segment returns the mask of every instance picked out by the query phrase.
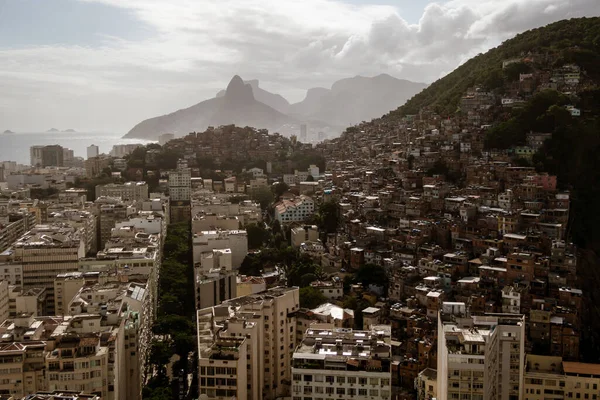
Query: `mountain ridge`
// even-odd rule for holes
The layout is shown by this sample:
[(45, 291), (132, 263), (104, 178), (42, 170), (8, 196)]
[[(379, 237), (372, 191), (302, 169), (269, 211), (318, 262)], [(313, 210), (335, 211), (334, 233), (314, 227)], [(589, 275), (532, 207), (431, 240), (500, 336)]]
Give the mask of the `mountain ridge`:
[(133, 127), (123, 138), (155, 139), (158, 135), (168, 132), (184, 135), (189, 132), (205, 130), (208, 126), (233, 124), (279, 131), (284, 134), (298, 134), (300, 124), (307, 124), (312, 129), (341, 133), (344, 126), (351, 125), (377, 117), (403, 103), (413, 94), (423, 89), (427, 85), (395, 78), (385, 73), (372, 77), (356, 76), (339, 80), (333, 83), (330, 89), (318, 87), (308, 89), (305, 98), (300, 102), (291, 104), (281, 95), (264, 90), (257, 79), (244, 81), (240, 76), (236, 75), (230, 81), (226, 89), (218, 92), (215, 97), (174, 112), (142, 121)]
[(240, 76), (235, 75), (228, 84), (224, 96), (209, 99), (187, 108), (178, 110), (172, 113), (144, 120), (132, 128), (123, 138), (130, 138), (155, 139), (158, 135), (168, 132), (184, 135), (190, 132), (204, 130), (209, 126), (215, 126), (231, 124), (246, 126), (254, 126), (270, 130), (278, 130), (288, 124), (295, 124), (299, 122), (283, 114), (269, 106), (256, 100), (253, 94), (251, 86), (244, 83)]

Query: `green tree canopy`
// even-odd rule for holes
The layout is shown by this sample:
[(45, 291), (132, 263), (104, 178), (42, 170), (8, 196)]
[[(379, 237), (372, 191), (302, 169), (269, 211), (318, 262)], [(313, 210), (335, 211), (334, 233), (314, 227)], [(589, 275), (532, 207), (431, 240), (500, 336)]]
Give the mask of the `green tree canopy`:
[(389, 286), (389, 278), (383, 267), (373, 264), (365, 264), (358, 269), (354, 275), (354, 283), (362, 283), (365, 288), (371, 285), (381, 286), (384, 287), (384, 296)]
[(327, 298), (323, 295), (319, 289), (309, 286), (308, 287), (304, 287), (300, 289), (299, 298), (300, 306), (304, 308), (314, 309), (322, 304), (327, 302)]
[(249, 249), (260, 249), (268, 240), (270, 236), (269, 231), (265, 228), (263, 223), (259, 223), (257, 224), (253, 223), (246, 226), (246, 230), (248, 238), (248, 245)]
[(261, 187), (254, 189), (250, 192), (250, 196), (253, 200), (257, 201), (260, 205), (262, 210), (266, 210), (273, 201), (274, 200), (274, 196), (271, 190), (267, 187)]
[(319, 229), (327, 233), (336, 233), (339, 225), (339, 204), (335, 201), (331, 200), (323, 203), (319, 206), (318, 211), (319, 217), (318, 221), (319, 223)]

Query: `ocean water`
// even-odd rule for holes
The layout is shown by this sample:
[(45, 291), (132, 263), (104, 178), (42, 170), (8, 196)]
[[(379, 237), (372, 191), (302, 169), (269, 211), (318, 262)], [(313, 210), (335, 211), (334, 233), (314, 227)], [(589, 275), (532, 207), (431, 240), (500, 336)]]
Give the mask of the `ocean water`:
[(49, 132), (34, 132), (30, 133), (18, 132), (11, 134), (3, 134), (0, 131), (0, 161), (15, 161), (19, 163), (28, 165), (30, 162), (30, 147), (36, 145), (48, 145), (57, 144), (73, 150), (75, 157), (80, 157), (87, 158), (87, 147), (92, 144), (99, 146), (100, 153), (109, 153), (113, 146), (117, 144), (139, 143), (146, 144), (152, 141), (137, 139), (122, 139), (123, 134), (115, 133)]

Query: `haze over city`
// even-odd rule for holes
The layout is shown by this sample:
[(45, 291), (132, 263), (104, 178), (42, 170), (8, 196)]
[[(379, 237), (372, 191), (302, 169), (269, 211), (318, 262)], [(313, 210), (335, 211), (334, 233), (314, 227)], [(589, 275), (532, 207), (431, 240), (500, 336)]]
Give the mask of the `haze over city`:
[(600, 0), (0, 0), (0, 400), (600, 400)]
[(1, 128), (17, 131), (44, 131), (55, 126), (83, 131), (96, 130), (125, 133), (141, 120), (183, 108), (212, 97), (237, 73), (246, 79), (259, 79), (263, 88), (282, 95), (292, 102), (301, 101), (309, 88), (319, 86), (329, 87), (336, 80), (361, 74), (367, 76), (387, 73), (397, 78), (429, 83), (443, 76), (471, 57), (501, 43), (519, 32), (565, 18), (599, 15), (597, 0), (534, 0), (372, 1), (368, 0), (242, 1), (66, 0), (42, 1), (31, 0), (15, 1), (0, 1), (0, 85), (4, 93), (0, 100)]

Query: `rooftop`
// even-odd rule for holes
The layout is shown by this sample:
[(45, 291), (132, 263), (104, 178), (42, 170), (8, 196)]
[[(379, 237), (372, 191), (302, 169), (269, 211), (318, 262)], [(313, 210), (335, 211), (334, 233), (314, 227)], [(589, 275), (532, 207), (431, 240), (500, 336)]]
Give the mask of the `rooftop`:
[(389, 340), (389, 331), (384, 330), (376, 331), (355, 331), (351, 329), (308, 329), (303, 340), (294, 353), (293, 358), (293, 368), (362, 370), (376, 372), (389, 372), (391, 363), (391, 346), (385, 342), (386, 334)]

